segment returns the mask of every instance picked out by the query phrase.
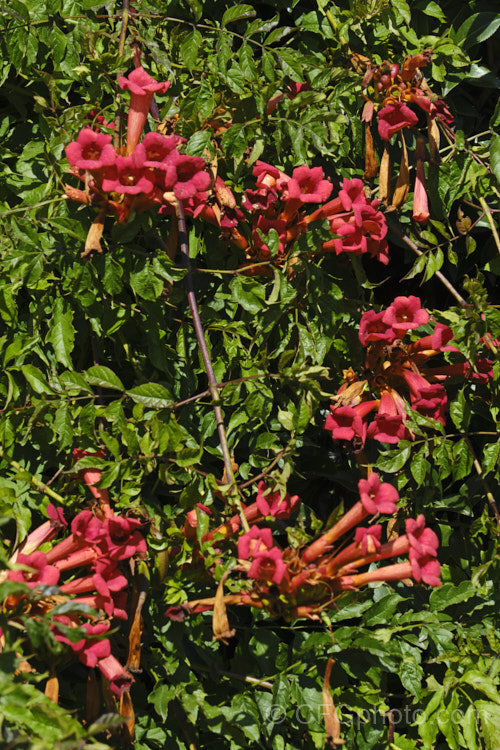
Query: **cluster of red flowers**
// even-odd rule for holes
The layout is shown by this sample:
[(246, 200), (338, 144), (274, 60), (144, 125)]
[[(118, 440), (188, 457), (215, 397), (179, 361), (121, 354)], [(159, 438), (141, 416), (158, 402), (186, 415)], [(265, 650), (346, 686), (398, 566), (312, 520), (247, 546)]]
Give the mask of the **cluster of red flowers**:
[[(359, 336), (362, 345), (368, 347), (365, 364), (365, 378), (361, 379), (352, 370), (344, 371), (345, 382), (340, 388), (325, 425), (335, 439), (353, 442), (355, 448), (361, 448), (368, 437), (387, 443), (396, 443), (404, 439), (412, 439), (413, 435), (406, 424), (409, 410), (445, 424), (447, 401), (446, 391), (441, 383), (450, 376), (457, 375), (487, 382), (492, 375), (491, 362), (487, 359), (478, 360), (473, 369), (468, 361), (429, 368), (429, 360), (444, 352), (460, 352), (456, 347), (447, 343), (454, 337), (451, 328), (437, 322), (432, 333), (409, 343), (402, 341), (406, 334), (429, 322), (429, 313), (422, 308), (420, 299), (414, 296), (402, 297), (396, 298), (388, 308), (379, 312), (369, 311), (361, 317)], [(375, 418), (368, 424), (367, 416), (374, 412)]]
[[(61, 510), (49, 505), (47, 509), (49, 520), (30, 533), (11, 560), (12, 568), (3, 574), (3, 579), (26, 584), (32, 591), (40, 593), (30, 604), (30, 613), (34, 618), (50, 611), (56, 606), (70, 601), (75, 608), (74, 612), (68, 608), (65, 614), (54, 614), (50, 628), (57, 640), (68, 645), (85, 666), (98, 668), (109, 683), (111, 690), (118, 696), (130, 687), (133, 680), (130, 674), (112, 653), (110, 640), (104, 637), (110, 629), (112, 619), (127, 619), (126, 607), (128, 582), (119, 565), (133, 557), (144, 557), (147, 551), (145, 539), (139, 530), (140, 521), (134, 518), (116, 515), (109, 506), (104, 505), (105, 511), (101, 518), (88, 509), (78, 513), (71, 523), (71, 534), (44, 553), (39, 548), (53, 539), (67, 524)], [(21, 594), (8, 596), (4, 604), (5, 609), (12, 612), (26, 598)], [(82, 614), (82, 604), (92, 608), (93, 613)], [(44, 596), (43, 586), (58, 587)], [(89, 483), (96, 493), (102, 492)], [(94, 482), (99, 472), (93, 472)], [(62, 575), (69, 576), (62, 582)]]
[(147, 133), (140, 143), (154, 93), (165, 93), (169, 86), (169, 82), (157, 83), (142, 67), (138, 67), (127, 77), (119, 77), (120, 88), (131, 91), (131, 98), (127, 123), (127, 142), (125, 155), (112, 145), (112, 136), (87, 127), (81, 130), (76, 140), (66, 147), (66, 155), (75, 175), (85, 183), (85, 191), (67, 187), (66, 192), (70, 198), (88, 204), (101, 206), (106, 212), (117, 216), (119, 222), (127, 221), (131, 210), (144, 211), (153, 207), (172, 205), (177, 199), (185, 201), (188, 210), (206, 202), (210, 179), (204, 158), (181, 154), (177, 147), (186, 140), (176, 135), (168, 136), (153, 132)]
[(447, 123), (453, 122), (453, 118), (445, 102), (436, 98), (430, 91), (419, 70), (432, 62), (432, 54), (428, 49), (422, 53), (408, 57), (404, 62), (400, 71), (399, 65), (390, 63), (386, 61), (379, 66), (370, 69), (364, 81), (365, 86), (371, 83), (373, 87), (375, 98), (382, 101), (384, 106), (377, 111), (378, 131), (381, 138), (387, 142), (396, 133), (404, 128), (416, 125), (419, 117), (406, 105), (413, 104), (418, 106), (432, 118), (437, 118)]
[[(225, 602), (229, 604), (245, 605), (266, 610), (275, 616), (318, 618), (320, 611), (332, 606), (339, 594), (347, 590), (356, 590), (370, 582), (399, 580), (411, 578), (433, 586), (440, 586), (440, 566), (437, 557), (438, 540), (436, 534), (425, 526), (424, 516), (406, 520), (406, 533), (382, 543), (382, 527), (379, 523), (364, 528), (358, 525), (367, 518), (381, 514), (394, 514), (399, 497), (396, 489), (373, 473), (358, 483), (360, 499), (337, 523), (304, 549), (290, 548), (283, 550), (274, 543), (271, 528), (256, 526), (267, 518), (287, 518), (300, 503), (299, 498), (286, 495), (282, 500), (279, 492), (271, 492), (262, 481), (259, 485), (256, 503), (247, 509), (246, 516), (251, 528), (238, 538), (238, 571), (245, 573), (251, 584), (250, 588), (246, 583), (240, 593), (226, 595)], [(205, 536), (216, 543), (240, 530), (240, 524), (231, 522)], [(181, 606), (182, 612), (199, 612), (215, 607), (215, 598), (194, 601)], [(409, 560), (374, 568), (373, 563), (408, 554)], [(177, 606), (166, 611), (168, 616), (179, 617), (179, 610)], [(353, 542), (345, 537), (355, 529)], [(370, 571), (359, 572), (370, 564)]]
[[(309, 167), (305, 165), (295, 168), (291, 177), (270, 164), (258, 161), (253, 170), (256, 181), (256, 189), (247, 189), (241, 206), (250, 216), (250, 230), (242, 212), (238, 210), (232, 212), (230, 222), (221, 225), (226, 231), (232, 242), (245, 251), (249, 263), (267, 261), (282, 262), (288, 255), (299, 235), (305, 232), (313, 221), (327, 219), (335, 239), (324, 242), (320, 251), (340, 253), (346, 252), (358, 255), (366, 253), (384, 263), (388, 263), (387, 227), (384, 215), (378, 209), (379, 201), (366, 199), (361, 179), (345, 180), (336, 198), (329, 200), (334, 186), (325, 176), (321, 167)], [(271, 230), (275, 230), (279, 238), (278, 250), (273, 259), (267, 236)], [(306, 208), (314, 204), (323, 204), (307, 215)]]
[[(224, 234), (245, 253), (249, 264), (268, 262), (280, 263), (286, 258), (299, 235), (306, 232), (310, 223), (320, 219), (328, 220), (334, 239), (324, 242), (320, 251), (340, 253), (368, 254), (384, 263), (388, 263), (387, 226), (378, 201), (366, 199), (361, 179), (344, 180), (336, 198), (329, 200), (334, 187), (319, 167), (298, 166), (290, 177), (276, 167), (259, 161), (253, 169), (257, 188), (246, 190), (240, 211), (231, 191), (220, 177), (211, 178), (204, 159), (180, 153), (177, 147), (185, 140), (179, 136), (149, 132), (141, 139), (154, 94), (166, 92), (170, 84), (157, 82), (141, 67), (137, 67), (127, 78), (119, 76), (119, 85), (132, 93), (128, 116), (126, 149), (117, 150), (113, 144), (113, 136), (99, 131), (97, 124), (109, 127), (102, 116), (94, 116), (94, 125), (81, 130), (76, 140), (66, 146), (66, 155), (75, 176), (85, 183), (85, 190), (66, 186), (66, 193), (71, 199), (99, 207), (100, 211), (89, 232), (84, 254), (101, 250), (100, 242), (106, 214), (116, 215), (119, 222), (127, 222), (132, 209), (142, 211), (155, 207), (162, 213), (171, 213), (177, 201), (182, 201), (186, 213), (206, 220), (220, 227)], [(271, 230), (275, 230), (279, 238), (279, 247), (273, 259), (267, 238)], [(269, 274), (271, 269), (259, 267), (254, 272)], [(308, 215), (305, 209), (314, 205), (322, 204)], [(289, 95), (296, 95), (297, 85)]]
[[(370, 124), (376, 111), (379, 137), (387, 143), (395, 133), (400, 133), (403, 150), (400, 171), (400, 175), (392, 201), (392, 206), (398, 206), (405, 202), (409, 189), (408, 156), (402, 130), (418, 125), (419, 117), (410, 105), (417, 105), (427, 116), (427, 133), (432, 163), (439, 163), (439, 143), (440, 139), (437, 121), (447, 128), (453, 121), (453, 117), (444, 101), (438, 99), (430, 90), (420, 70), (432, 61), (432, 55), (429, 49), (422, 53), (407, 57), (402, 66), (385, 61), (380, 66), (370, 66), (362, 81), (368, 92), (362, 118), (365, 124), (366, 146), (366, 157), (365, 176), (374, 178), (378, 172), (370, 128)], [(429, 217), (429, 211), (424, 168), (425, 158), (425, 141), (419, 136), (415, 155), (416, 161), (416, 175), (414, 188), (413, 217), (415, 221), (425, 224)], [(389, 159), (386, 147), (381, 168), (381, 199), (388, 200), (386, 181), (389, 176)]]

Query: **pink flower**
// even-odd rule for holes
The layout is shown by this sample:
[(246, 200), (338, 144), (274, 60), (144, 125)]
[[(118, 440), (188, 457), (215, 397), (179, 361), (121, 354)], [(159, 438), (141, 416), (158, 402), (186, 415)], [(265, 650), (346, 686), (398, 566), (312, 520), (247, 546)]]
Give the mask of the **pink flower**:
[(146, 154), (145, 147), (141, 144), (136, 147), (131, 156), (121, 157), (117, 157), (115, 167), (106, 171), (102, 184), (103, 190), (107, 192), (125, 193), (131, 195), (136, 195), (140, 193), (150, 193), (154, 188), (154, 184), (145, 166)]
[(356, 437), (360, 438), (364, 441), (366, 434), (366, 429), (361, 418), (355, 410), (355, 409), (349, 406), (341, 406), (339, 407), (330, 407), (330, 413), (327, 418), (325, 424), (325, 429), (330, 430), (334, 439), (343, 440), (352, 440)]
[(370, 204), (355, 203), (351, 214), (341, 214), (329, 217), (330, 223), (330, 231), (339, 236), (322, 244), (324, 251), (335, 251), (337, 255), (343, 252), (351, 252), (356, 255), (366, 253), (384, 263), (388, 263), (388, 246), (385, 238), (387, 233), (387, 225), (384, 215)]
[(425, 583), (429, 585), (438, 587), (441, 586), (440, 575), (441, 566), (437, 560), (430, 556), (426, 556), (416, 559), (410, 559), (413, 576), (417, 582), (423, 581)]
[(144, 165), (149, 170), (153, 170), (152, 177), (155, 184), (163, 188), (165, 183), (174, 184), (176, 179), (176, 173), (175, 166), (168, 160), (168, 156), (175, 150), (177, 145), (185, 139), (175, 135), (165, 136), (159, 133), (151, 132), (146, 134), (142, 143), (146, 152), (146, 159)]
[(64, 517), (62, 509), (58, 508), (56, 509), (50, 502), (47, 507), (47, 513), (50, 520), (42, 524), (29, 534), (13, 555), (10, 561), (15, 563), (19, 554), (30, 555), (43, 544), (51, 540), (60, 530), (68, 525)]
[(367, 480), (361, 479), (358, 484), (361, 501), (365, 509), (368, 514), (384, 513), (389, 514), (396, 512), (396, 504), (399, 499), (398, 491), (391, 484), (385, 483), (381, 483), (378, 474), (372, 473)]
[[(444, 351), (444, 348), (447, 343), (454, 338), (453, 330), (448, 326), (437, 322), (434, 331), (432, 335), (432, 348), (440, 351)], [(456, 350), (456, 347), (446, 347), (446, 350)]]
[(345, 573), (346, 566), (352, 567), (359, 559), (369, 555), (376, 555), (381, 546), (380, 540), (382, 528), (381, 524), (376, 524), (368, 528), (362, 527), (355, 528), (355, 541), (346, 547), (329, 561), (325, 569), (326, 574), (330, 577), (334, 577), (337, 572), (343, 568)]
[(166, 175), (165, 188), (168, 192), (172, 190), (178, 200), (186, 200), (194, 197), (196, 193), (206, 190), (210, 184), (210, 177), (207, 171), (205, 171), (206, 163), (202, 157), (195, 157), (184, 154), (180, 154), (176, 151), (172, 151), (167, 160), (169, 166), (175, 167), (175, 176)]
[(429, 319), (429, 315), (427, 311), (421, 308), (421, 302), (419, 298), (414, 296), (405, 297), (401, 296), (396, 298), (385, 312), (382, 319), (384, 323), (392, 327), (397, 334), (402, 337), (407, 330), (418, 328), (427, 323)]
[(88, 544), (96, 544), (100, 539), (103, 532), (103, 522), (99, 519), (90, 511), (86, 510), (87, 511), (81, 511), (73, 520), (71, 526), (72, 534)]
[(422, 415), (440, 422), (444, 425), (446, 421), (447, 396), (444, 387), (438, 384), (433, 385), (429, 384), (426, 388), (422, 387), (419, 392), (419, 396), (412, 399), (412, 408)]
[(436, 557), (439, 544), (438, 537), (432, 529), (425, 527), (425, 518), (423, 514), (419, 514), (418, 519), (407, 519), (405, 524), (407, 537), (410, 543), (410, 560), (412, 556), (428, 556)]
[(381, 524), (376, 524), (368, 528), (362, 527), (358, 527), (355, 532), (355, 544), (363, 556), (375, 553), (381, 546), (380, 541), (382, 528)]
[(144, 128), (153, 97), (155, 93), (165, 93), (170, 85), (170, 81), (159, 83), (153, 78), (140, 66), (131, 72), (128, 77), (119, 76), (118, 81), (120, 88), (131, 91), (131, 98), (127, 126), (127, 154), (130, 155), (138, 144)]
[(154, 132), (148, 132), (145, 136), (142, 142), (146, 152), (146, 166), (150, 167), (165, 168), (164, 161), (169, 154), (176, 149), (178, 145), (187, 140), (177, 135), (171, 135), (167, 136)]
[[(339, 197), (345, 211), (351, 211), (355, 204), (365, 205), (367, 202), (364, 192), (364, 188), (362, 180), (358, 178), (351, 180), (343, 178), (342, 188), (339, 192)], [(378, 201), (372, 201), (371, 204), (374, 208), (378, 208)]]
[[(186, 539), (193, 541), (196, 537), (196, 530), (198, 522), (198, 516), (196, 508), (187, 512), (183, 529), (183, 533)], [(213, 515), (212, 512), (208, 507), (201, 503), (197, 503), (196, 506), (201, 512), (209, 516)]]
[(428, 199), (426, 187), (424, 164), (423, 160), (417, 159), (416, 176), (414, 189), (413, 208), (413, 219), (421, 224), (426, 224), (430, 216), (428, 204)]
[(285, 183), (290, 179), (287, 175), (275, 167), (259, 160), (258, 160), (253, 169), (253, 175), (257, 178), (256, 183), (258, 188), (266, 187), (270, 187), (274, 188), (278, 179)]
[(431, 110), (431, 116), (435, 117), (438, 119), (442, 120), (449, 125), (453, 123), (454, 118), (445, 102), (441, 100), (438, 100), (433, 103)]
[(374, 420), (368, 427), (368, 436), (379, 441), (389, 443), (396, 443), (409, 437), (409, 432), (405, 426), (406, 418), (405, 402), (399, 394), (395, 390), (391, 389), (383, 392), (380, 399), (379, 410)]
[[(92, 495), (104, 505), (109, 505), (109, 494), (107, 489), (101, 489), (94, 486), (98, 483), (101, 477), (102, 473), (101, 469), (88, 468), (80, 470), (79, 474), (83, 479), (85, 483), (89, 486)], [(73, 454), (76, 461), (79, 461), (83, 458), (89, 456), (104, 459), (106, 454), (101, 450), (94, 452), (90, 452), (77, 448), (73, 450)]]
[(269, 211), (276, 203), (278, 198), (277, 191), (273, 188), (264, 187), (254, 190), (247, 189), (241, 204), (244, 209), (248, 211), (258, 211), (263, 213)]
[(89, 667), (95, 667), (99, 659), (107, 657), (111, 652), (110, 643), (108, 639), (101, 639), (97, 640), (98, 637), (109, 631), (109, 624), (105, 623), (98, 623), (94, 625), (86, 623), (81, 626), (87, 631), (88, 638), (83, 638), (76, 642), (72, 640), (57, 629), (57, 622), (70, 628), (75, 626), (74, 621), (65, 616), (55, 616), (54, 633), (57, 640), (68, 645), (79, 658), (82, 663)]
[(407, 428), (405, 426), (403, 418), (399, 415), (390, 415), (379, 412), (375, 417), (374, 421), (368, 426), (368, 437), (372, 438), (381, 442), (392, 444), (398, 443), (402, 440), (407, 439), (409, 435)]
[[(322, 202), (327, 200), (330, 195), (333, 188), (332, 184), (327, 180), (323, 179), (324, 173), (321, 167), (310, 168), (305, 165), (293, 169), (292, 178), (288, 179), (283, 185), (283, 189), (287, 191), (287, 199), (296, 200), (302, 203)], [(278, 188), (281, 188), (280, 182), (278, 180)]]
[(419, 88), (413, 87), (406, 95), (409, 102), (415, 104), (425, 111), (428, 114), (432, 112), (433, 105), (429, 97)]
[(35, 551), (32, 555), (27, 555), (20, 553), (17, 555), (16, 564), (28, 566), (34, 570), (32, 572), (19, 570), (11, 570), (8, 574), (8, 580), (25, 583), (32, 589), (37, 588), (42, 585), (47, 585), (52, 586), (58, 584), (60, 573), (58, 569), (47, 562), (46, 555), (40, 551)]
[(486, 384), (492, 379), (494, 374), (493, 369), (493, 364), (491, 360), (486, 358), (478, 358), (475, 362), (473, 368), (469, 363), (465, 363), (465, 375), (470, 378), (480, 383)]
[(124, 560), (138, 554), (144, 554), (147, 549), (146, 543), (143, 537), (138, 530), (141, 524), (139, 520), (128, 517), (115, 516), (107, 518), (104, 522), (103, 535), (99, 545), (104, 554), (113, 560)]
[(133, 679), (131, 675), (112, 654), (100, 659), (99, 659), (96, 665), (103, 675), (110, 683), (111, 690), (119, 697), (124, 692), (130, 689)]
[(393, 134), (406, 127), (414, 126), (418, 121), (418, 116), (409, 108), (400, 102), (392, 102), (378, 112), (378, 128), (380, 137), (385, 141), (389, 141)]
[(241, 536), (238, 540), (238, 558), (242, 560), (246, 560), (256, 555), (257, 553), (271, 549), (273, 545), (272, 534), (271, 529), (267, 528), (261, 529), (254, 525), (250, 530)]
[(65, 150), (68, 161), (73, 168), (95, 171), (104, 167), (108, 167), (114, 164), (116, 159), (116, 153), (114, 147), (111, 145), (112, 139), (111, 135), (96, 132), (90, 128), (85, 128), (80, 131), (76, 141), (70, 143)]
[(413, 341), (408, 350), (412, 353), (419, 353), (428, 350), (432, 353), (432, 349), (436, 352), (447, 351), (459, 351), (455, 346), (447, 346), (448, 342), (453, 339), (454, 335), (450, 327), (440, 323), (436, 323), (434, 331), (432, 334), (423, 337), (414, 342)]
[(272, 516), (278, 518), (288, 518), (301, 502), (297, 495), (291, 497), (288, 493), (282, 498), (280, 491), (272, 493), (264, 494), (268, 489), (266, 483), (261, 481), (258, 486), (256, 502), (259, 512), (264, 516)]
[(397, 337), (397, 333), (393, 329), (391, 325), (384, 321), (384, 311), (378, 312), (370, 310), (363, 314), (360, 323), (359, 338), (362, 345), (366, 347), (369, 343), (383, 341), (391, 345)]
[(287, 567), (282, 558), (282, 551), (276, 547), (265, 551), (261, 551), (254, 555), (253, 561), (248, 573), (248, 577), (261, 580), (272, 581), (276, 584), (280, 584), (284, 577), (287, 571)]

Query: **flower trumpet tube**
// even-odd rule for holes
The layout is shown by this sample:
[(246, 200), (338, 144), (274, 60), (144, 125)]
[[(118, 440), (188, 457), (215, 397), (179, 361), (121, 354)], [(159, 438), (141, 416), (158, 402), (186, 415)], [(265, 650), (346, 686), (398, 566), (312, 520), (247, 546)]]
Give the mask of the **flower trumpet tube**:
[(361, 480), (358, 484), (361, 499), (330, 529), (321, 537), (303, 551), (301, 557), (304, 563), (310, 563), (319, 558), (328, 551), (335, 542), (346, 533), (356, 526), (368, 516), (380, 513), (394, 513), (396, 509), (396, 503), (399, 498), (397, 491), (393, 486), (387, 483), (381, 483), (377, 474), (372, 473), (367, 480)]
[(153, 98), (155, 93), (165, 93), (170, 85), (169, 81), (160, 83), (153, 78), (141, 66), (133, 70), (127, 77), (119, 76), (118, 81), (119, 85), (122, 89), (130, 91), (131, 97), (127, 125), (127, 155), (132, 154), (142, 135)]
[(426, 187), (425, 172), (424, 166), (425, 148), (423, 139), (417, 138), (416, 158), (417, 162), (416, 171), (416, 177), (414, 190), (413, 211), (413, 219), (421, 224), (426, 224), (430, 216), (428, 204), (428, 199)]

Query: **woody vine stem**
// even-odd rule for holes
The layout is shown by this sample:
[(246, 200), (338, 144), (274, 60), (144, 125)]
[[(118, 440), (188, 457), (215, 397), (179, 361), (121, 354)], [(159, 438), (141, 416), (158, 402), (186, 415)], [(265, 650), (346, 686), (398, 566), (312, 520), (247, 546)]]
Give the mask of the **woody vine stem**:
[(208, 389), (213, 401), (213, 406), (224, 464), (224, 481), (230, 485), (230, 495), (239, 512), (243, 529), (248, 532), (249, 528), (247, 520), (243, 512), (236, 485), (223, 417), (222, 410), (219, 403), (220, 399), (219, 386), (216, 379), (206, 341), (198, 309), (193, 283), (184, 211), (182, 201), (177, 200), (176, 206), (179, 240), (183, 264), (186, 270), (186, 283), (188, 294), (188, 299), (198, 343), (207, 375), (209, 385)]

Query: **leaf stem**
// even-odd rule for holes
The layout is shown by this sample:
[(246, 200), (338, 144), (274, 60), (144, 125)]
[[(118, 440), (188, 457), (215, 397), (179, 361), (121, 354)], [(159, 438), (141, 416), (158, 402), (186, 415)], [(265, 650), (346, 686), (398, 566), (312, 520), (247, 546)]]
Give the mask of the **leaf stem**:
[(16, 461), (8, 457), (4, 452), (2, 448), (0, 448), (0, 458), (4, 458), (16, 471), (26, 475), (27, 480), (35, 487), (42, 492), (63, 505), (66, 503), (65, 498), (64, 498), (49, 487), (49, 486), (33, 475), (24, 467)]
[[(424, 252), (420, 250), (416, 244), (403, 232), (394, 224), (391, 221), (387, 220), (387, 225), (390, 231), (401, 239), (416, 255), (420, 256), (424, 255)], [(461, 307), (467, 308), (468, 304), (447, 278), (438, 270), (435, 274), (452, 295), (457, 300)]]
[(500, 238), (490, 209), (484, 197), (481, 194), (478, 198), (480, 203), (491, 229), (498, 250), (500, 253)]

